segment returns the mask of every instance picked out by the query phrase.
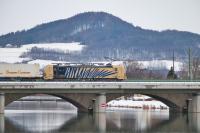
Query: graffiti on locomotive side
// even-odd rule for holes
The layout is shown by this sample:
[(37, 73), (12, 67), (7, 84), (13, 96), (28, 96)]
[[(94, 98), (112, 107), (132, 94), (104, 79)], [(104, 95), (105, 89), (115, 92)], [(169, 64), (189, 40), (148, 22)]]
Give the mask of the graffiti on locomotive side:
[(71, 67), (67, 67), (65, 71), (65, 78), (101, 78), (111, 75), (118, 73), (116, 71), (112, 71), (96, 68), (83, 68)]

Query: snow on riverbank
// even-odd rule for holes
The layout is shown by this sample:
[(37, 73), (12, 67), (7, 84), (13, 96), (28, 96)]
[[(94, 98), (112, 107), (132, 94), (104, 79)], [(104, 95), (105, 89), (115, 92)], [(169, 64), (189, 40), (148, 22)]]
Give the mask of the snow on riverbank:
[(122, 107), (129, 108), (136, 108), (151, 109), (168, 109), (168, 106), (167, 106), (163, 103), (159, 101), (154, 100), (150, 101), (140, 101), (126, 100), (120, 99), (122, 100), (113, 100), (109, 102), (108, 101), (108, 106), (111, 107), (120, 107), (124, 108)]

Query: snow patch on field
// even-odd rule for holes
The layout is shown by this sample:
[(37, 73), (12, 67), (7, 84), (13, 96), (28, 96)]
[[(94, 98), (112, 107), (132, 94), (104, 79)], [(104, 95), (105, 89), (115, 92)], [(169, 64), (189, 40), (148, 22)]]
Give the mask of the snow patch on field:
[(99, 62), (90, 62), (92, 63), (104, 65), (110, 64), (115, 65), (123, 65), (124, 64), (123, 61), (114, 61), (110, 62), (106, 61), (103, 61)]
[[(142, 64), (142, 67), (148, 69), (156, 69), (154, 70), (159, 69), (166, 69), (170, 70), (170, 69), (173, 65), (173, 61), (169, 60), (153, 60), (151, 61), (138, 61), (139, 64)], [(174, 63), (175, 71), (180, 71), (182, 69), (183, 63), (181, 62), (175, 61)]]
[(34, 47), (47, 49), (54, 50), (60, 50), (64, 52), (69, 52), (67, 51), (71, 52), (76, 51), (80, 51), (85, 47), (84, 45), (80, 45), (80, 44), (79, 42), (75, 42), (73, 43), (55, 43), (39, 44), (30, 44), (24, 45), (23, 44), (22, 49), (29, 50)]
[(28, 62), (28, 64), (40, 64), (40, 67), (41, 69), (45, 67), (46, 65), (60, 63), (65, 63), (67, 62), (59, 61), (45, 60), (37, 60), (39, 59)]
[[(48, 60), (44, 60), (36, 59), (38, 60), (33, 60), (28, 62), (28, 64), (40, 64), (40, 68), (42, 68), (47, 65), (51, 64), (55, 64), (59, 63), (63, 64), (61, 63), (72, 63), (70, 62), (58, 61)], [(92, 62), (90, 63), (94, 63), (98, 65), (98, 64), (101, 65), (105, 65), (109, 63), (110, 63), (113, 65), (121, 65), (124, 63), (121, 61), (115, 61), (111, 63), (111, 62)]]
[(80, 44), (79, 42), (75, 42), (73, 43), (57, 43), (41, 44), (30, 44), (22, 45), (21, 47), (17, 48), (0, 48), (0, 62), (14, 63), (19, 62), (23, 62), (21, 61), (26, 60), (29, 58), (20, 58), (20, 56), (24, 53), (29, 51), (34, 47), (47, 49), (52, 50), (57, 50), (65, 52), (73, 52), (80, 51), (86, 46)]
[(25, 59), (24, 58), (20, 58), (20, 56), (24, 51), (25, 53), (25, 50), (21, 48), (0, 48), (0, 52), (1, 54), (0, 58), (0, 62), (15, 63), (17, 62), (21, 62)]

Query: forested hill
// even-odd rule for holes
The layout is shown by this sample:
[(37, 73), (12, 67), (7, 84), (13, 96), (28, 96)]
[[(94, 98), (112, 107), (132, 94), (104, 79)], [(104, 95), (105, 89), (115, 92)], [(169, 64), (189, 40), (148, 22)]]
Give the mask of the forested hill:
[[(175, 50), (181, 57), (189, 47), (194, 49), (200, 52), (200, 35), (188, 32), (184, 32), (173, 30), (168, 30), (160, 32), (151, 30), (147, 30), (124, 21), (119, 18), (107, 13), (101, 12), (87, 12), (79, 14), (67, 19), (59, 20), (52, 22), (39, 25), (31, 29), (25, 31), (14, 32), (1, 36), (0, 37), (0, 46), (3, 47), (7, 44), (11, 44), (19, 46), (23, 44), (38, 43), (53, 43), (57, 42), (61, 43), (68, 42), (80, 42), (83, 44), (87, 45), (87, 52), (98, 51), (110, 51), (114, 50), (113, 52), (117, 51), (122, 55), (118, 54), (119, 57), (127, 58), (131, 55), (139, 59), (141, 55), (142, 58), (151, 57), (155, 57), (162, 56), (164, 57), (169, 54), (167, 53), (163, 55), (162, 52), (165, 51)], [(117, 50), (121, 50), (123, 52), (120, 52)], [(132, 53), (134, 50), (134, 54)]]

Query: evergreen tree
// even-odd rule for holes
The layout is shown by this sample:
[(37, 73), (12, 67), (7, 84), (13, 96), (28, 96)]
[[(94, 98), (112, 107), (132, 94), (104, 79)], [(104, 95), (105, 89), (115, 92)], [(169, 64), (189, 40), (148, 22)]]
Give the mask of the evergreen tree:
[(174, 70), (172, 66), (167, 75), (167, 79), (177, 79), (177, 75), (176, 75)]

